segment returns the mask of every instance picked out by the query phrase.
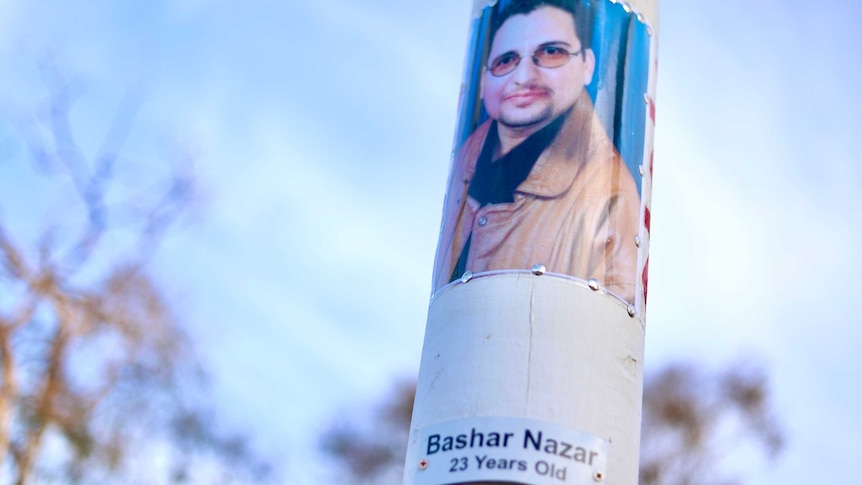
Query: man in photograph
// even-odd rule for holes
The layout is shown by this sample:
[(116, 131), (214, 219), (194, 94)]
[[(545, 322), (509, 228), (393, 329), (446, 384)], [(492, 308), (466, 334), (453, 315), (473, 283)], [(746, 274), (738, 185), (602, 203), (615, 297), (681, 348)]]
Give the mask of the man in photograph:
[(635, 182), (604, 130), (586, 90), (595, 70), (596, 58), (589, 44), (589, 19), (580, 0), (512, 0), (494, 20), (490, 50), (482, 77), (482, 100), (489, 117), (469, 137), (456, 153), (444, 208), (441, 236), (435, 263), (434, 290), (438, 290), (466, 272), (531, 269), (536, 263), (544, 265), (547, 272), (598, 280), (604, 288), (630, 302), (634, 300), (637, 257), (636, 239), (640, 200)]

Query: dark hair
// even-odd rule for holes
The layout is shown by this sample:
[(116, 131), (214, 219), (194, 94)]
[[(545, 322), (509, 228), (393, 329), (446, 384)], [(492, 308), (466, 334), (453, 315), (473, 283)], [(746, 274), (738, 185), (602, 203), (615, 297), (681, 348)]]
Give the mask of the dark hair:
[(571, 14), (574, 19), (575, 32), (584, 49), (590, 48), (591, 27), (589, 7), (584, 0), (512, 0), (506, 4), (493, 19), (491, 34), (492, 39), (498, 30), (509, 17), (521, 14), (526, 15), (544, 6), (555, 7)]

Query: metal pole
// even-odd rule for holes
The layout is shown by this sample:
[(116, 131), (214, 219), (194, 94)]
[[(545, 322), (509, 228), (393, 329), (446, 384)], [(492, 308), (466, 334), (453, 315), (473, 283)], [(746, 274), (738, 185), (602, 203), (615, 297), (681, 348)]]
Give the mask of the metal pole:
[(435, 265), (433, 287), (405, 467), (404, 485), (437, 485), (462, 483), (581, 484), (637, 484), (648, 260), (658, 1), (568, 0), (480, 0), (475, 2), (456, 137)]

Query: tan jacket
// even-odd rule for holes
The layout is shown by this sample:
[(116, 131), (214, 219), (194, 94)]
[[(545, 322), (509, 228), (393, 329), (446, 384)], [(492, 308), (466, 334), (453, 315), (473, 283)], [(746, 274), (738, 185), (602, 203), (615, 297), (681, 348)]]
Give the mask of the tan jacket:
[(467, 139), (455, 157), (445, 203), (439, 244), (435, 262), (434, 293), (448, 283), (466, 241), (472, 232), (465, 269), (473, 273), (509, 269), (530, 269), (534, 264), (543, 263), (549, 273), (559, 273), (584, 279), (595, 278), (610, 291), (630, 302), (634, 300), (637, 257), (636, 237), (639, 225), (639, 196), (633, 178), (605, 133), (601, 123), (597, 118), (588, 94), (584, 91), (565, 120), (558, 134), (537, 160), (526, 180), (516, 189), (513, 203), (490, 204), (482, 208), (467, 192), (491, 122), (485, 122)]

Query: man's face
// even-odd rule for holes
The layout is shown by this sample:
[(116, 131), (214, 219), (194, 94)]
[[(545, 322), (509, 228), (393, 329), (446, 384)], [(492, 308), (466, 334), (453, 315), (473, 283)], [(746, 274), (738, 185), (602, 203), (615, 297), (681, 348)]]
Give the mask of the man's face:
[(573, 106), (585, 86), (592, 78), (595, 61), (592, 51), (587, 49), (584, 55), (573, 56), (566, 64), (555, 68), (538, 67), (533, 61), (532, 56), (539, 48), (561, 47), (573, 54), (583, 48), (575, 33), (574, 19), (570, 13), (554, 7), (543, 6), (525, 15), (515, 15), (507, 19), (494, 35), (488, 63), (507, 53), (516, 53), (522, 57), (514, 71), (499, 77), (493, 75), (485, 68), (482, 88), (484, 105), (489, 115), (505, 127), (516, 129), (541, 128)]

